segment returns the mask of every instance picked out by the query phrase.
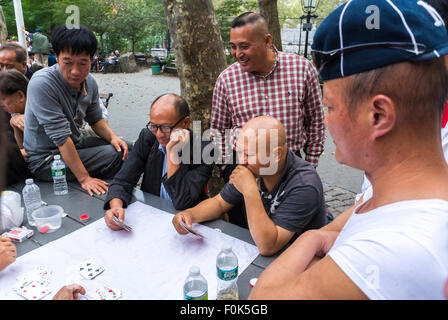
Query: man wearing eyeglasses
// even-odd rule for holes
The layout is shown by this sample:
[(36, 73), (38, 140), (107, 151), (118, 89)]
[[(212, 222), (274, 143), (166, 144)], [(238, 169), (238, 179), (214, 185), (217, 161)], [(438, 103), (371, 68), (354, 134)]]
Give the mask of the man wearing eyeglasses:
[[(206, 163), (202, 160), (202, 150), (211, 143), (201, 141), (201, 137), (196, 136), (188, 129), (191, 121), (189, 107), (186, 101), (181, 97), (175, 94), (165, 94), (155, 99), (151, 106), (150, 115), (150, 121), (140, 133), (139, 137), (128, 157), (110, 185), (104, 207), (106, 224), (113, 230), (122, 229), (112, 220), (113, 215), (123, 222), (125, 217), (125, 209), (131, 200), (133, 190), (143, 172), (141, 190), (155, 195), (170, 201), (176, 209), (181, 210), (188, 208), (207, 198), (205, 191), (214, 166), (214, 162)], [(193, 152), (201, 152), (200, 162), (193, 161)], [(196, 144), (201, 148), (195, 148)]]
[(22, 73), (29, 79), (31, 79), (33, 72), (28, 68), (27, 63), (27, 56), (26, 49), (19, 44), (14, 42), (8, 42), (0, 45), (0, 69), (3, 71), (13, 69), (15, 69)]
[[(389, 300), (444, 299), (444, 286), (448, 273), (448, 166), (442, 151), (440, 125), (445, 104), (448, 78), (443, 57), (448, 56), (448, 38), (443, 21), (438, 13), (424, 1), (394, 0), (351, 0), (340, 6), (322, 22), (313, 40), (313, 59), (324, 81), (324, 104), (329, 108), (324, 121), (336, 145), (335, 158), (341, 163), (364, 171), (372, 185), (355, 206), (338, 216), (332, 223), (318, 230), (303, 234), (261, 274), (250, 296), (254, 299), (383, 299)], [(366, 23), (374, 17), (377, 23)]]

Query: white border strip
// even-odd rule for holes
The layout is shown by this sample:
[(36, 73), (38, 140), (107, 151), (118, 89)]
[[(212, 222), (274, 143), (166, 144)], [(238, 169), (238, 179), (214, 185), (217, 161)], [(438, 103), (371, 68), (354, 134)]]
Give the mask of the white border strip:
[[(343, 9), (343, 10), (341, 13), (339, 21), (339, 27), (340, 45), (340, 49), (341, 51), (344, 47), (343, 36), (342, 29), (342, 25), (343, 17), (347, 8), (351, 4), (352, 0), (349, 0)], [(344, 54), (342, 50), (341, 55), (341, 66), (340, 64), (341, 72), (341, 76), (344, 77)]]
[(416, 39), (415, 41), (415, 37), (408, 25), (406, 20), (403, 14), (390, 0), (386, 0), (389, 4), (399, 15), (403, 23), (411, 38), (411, 40), (414, 45), (415, 54), (417, 55), (419, 54)]

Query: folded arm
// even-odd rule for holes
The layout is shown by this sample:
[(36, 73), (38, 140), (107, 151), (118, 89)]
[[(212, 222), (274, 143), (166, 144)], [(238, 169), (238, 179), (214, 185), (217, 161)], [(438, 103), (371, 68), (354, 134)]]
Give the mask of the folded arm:
[(339, 215), (334, 221), (318, 230), (311, 230), (304, 233), (262, 273), (249, 298), (254, 299), (365, 299), (366, 297), (362, 292), (344, 273), (330, 257), (326, 255), (349, 218), (353, 213), (354, 208), (362, 202), (362, 197), (356, 204)]
[(325, 255), (333, 244), (339, 232), (327, 231), (313, 230), (305, 233), (290, 246), (285, 252), (266, 268), (259, 278), (248, 299), (365, 299), (366, 297), (362, 292), (344, 273), (330, 257)]

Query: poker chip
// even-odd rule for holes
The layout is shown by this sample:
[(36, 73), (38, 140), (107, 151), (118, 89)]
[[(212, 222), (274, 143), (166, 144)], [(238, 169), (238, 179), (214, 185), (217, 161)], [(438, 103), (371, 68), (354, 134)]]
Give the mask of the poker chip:
[(47, 225), (45, 225), (43, 226), (39, 229), (40, 234), (41, 233), (45, 233), (49, 231), (49, 226)]
[(253, 287), (254, 287), (258, 279), (259, 278), (252, 278), (249, 282), (250, 286)]
[(79, 218), (82, 222), (86, 222), (90, 220), (90, 216), (87, 214), (83, 214), (79, 216)]

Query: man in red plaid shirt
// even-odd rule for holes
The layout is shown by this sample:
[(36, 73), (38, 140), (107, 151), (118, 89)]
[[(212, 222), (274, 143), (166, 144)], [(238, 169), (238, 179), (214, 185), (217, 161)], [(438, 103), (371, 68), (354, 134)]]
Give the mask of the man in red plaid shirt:
[(313, 65), (306, 59), (297, 55), (280, 52), (272, 44), (272, 37), (268, 32), (266, 20), (261, 16), (250, 11), (239, 16), (232, 22), (230, 37), (231, 53), (238, 61), (222, 72), (215, 85), (211, 116), (211, 125), (213, 140), (222, 150), (222, 164), (232, 164), (223, 167), (223, 176), (226, 181), (235, 167), (235, 155), (234, 151), (237, 134), (239, 130), (247, 121), (258, 116), (267, 115), (277, 118), (285, 126), (287, 134), (287, 144), (290, 149), (300, 156), (300, 150), (304, 151), (305, 157), (313, 166), (317, 168), (319, 156), (323, 153), (325, 137), (324, 116), (320, 86), (317, 72)]

